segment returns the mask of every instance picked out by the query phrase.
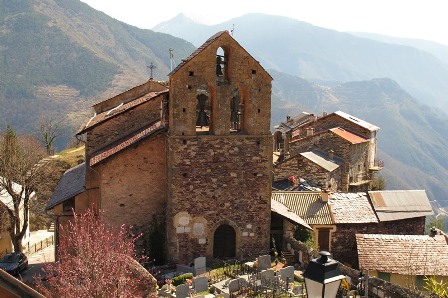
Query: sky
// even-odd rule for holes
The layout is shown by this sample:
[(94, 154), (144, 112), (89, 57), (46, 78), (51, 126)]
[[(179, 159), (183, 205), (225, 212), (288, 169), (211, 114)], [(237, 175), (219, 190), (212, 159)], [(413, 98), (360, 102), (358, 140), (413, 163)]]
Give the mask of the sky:
[(161, 22), (169, 20), (181, 12), (203, 23), (216, 24), (249, 13), (261, 13), (285, 16), (317, 26), (340, 31), (366, 32), (406, 38), (414, 38), (434, 41), (448, 46), (448, 1), (444, 0), (229, 0), (221, 1), (199, 0), (80, 0), (116, 19), (143, 29), (150, 29)]

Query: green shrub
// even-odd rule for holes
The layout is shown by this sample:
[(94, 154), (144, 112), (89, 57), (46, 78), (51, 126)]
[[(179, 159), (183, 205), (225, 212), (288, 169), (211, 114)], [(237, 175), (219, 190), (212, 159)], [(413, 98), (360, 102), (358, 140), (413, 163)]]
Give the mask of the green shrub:
[(172, 280), (172, 284), (175, 286), (177, 286), (183, 284), (187, 279), (191, 279), (193, 278), (193, 274), (191, 273), (186, 273), (181, 275), (180, 275), (173, 278)]

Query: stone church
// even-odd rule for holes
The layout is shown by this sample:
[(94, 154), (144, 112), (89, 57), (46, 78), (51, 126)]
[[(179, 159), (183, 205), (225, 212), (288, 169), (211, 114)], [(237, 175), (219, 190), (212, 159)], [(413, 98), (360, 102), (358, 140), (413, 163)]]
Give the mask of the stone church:
[[(170, 73), (168, 84), (152, 80), (93, 106), (94, 114), (78, 132), (77, 136), (85, 142), (86, 162), (65, 172), (46, 208), (54, 211), (56, 228), (70, 220), (72, 207), (78, 213), (93, 205), (103, 210), (103, 220), (113, 226), (128, 225), (143, 233), (142, 246), (150, 256), (156, 241), (163, 242), (166, 259), (178, 263), (189, 263), (197, 256), (218, 257), (254, 257), (268, 252), (270, 243), (272, 152), (272, 137), (270, 132), (271, 76), (227, 31), (216, 33)], [(161, 238), (150, 239), (156, 229)]]

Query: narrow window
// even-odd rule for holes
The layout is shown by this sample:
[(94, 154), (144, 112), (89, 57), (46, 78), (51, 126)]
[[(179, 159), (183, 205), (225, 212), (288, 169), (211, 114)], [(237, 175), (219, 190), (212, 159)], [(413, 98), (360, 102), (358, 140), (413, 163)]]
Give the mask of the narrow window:
[(205, 89), (198, 89), (196, 99), (197, 99), (196, 112), (196, 132), (207, 132), (210, 130), (211, 114), (211, 107), (209, 95), (208, 91)]
[(224, 51), (221, 47), (219, 48), (218, 48), (216, 56), (216, 73), (217, 77), (225, 77), (226, 69), (226, 63), (227, 65), (226, 56)]
[(238, 89), (235, 89), (233, 93), (232, 97), (230, 101), (230, 132), (236, 132), (241, 131), (242, 117), (243, 113), (242, 112), (243, 107)]

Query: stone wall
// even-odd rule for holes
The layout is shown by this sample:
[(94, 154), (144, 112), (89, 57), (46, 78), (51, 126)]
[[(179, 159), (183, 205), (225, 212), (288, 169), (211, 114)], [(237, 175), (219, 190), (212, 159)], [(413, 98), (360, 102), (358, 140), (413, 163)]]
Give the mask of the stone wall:
[[(169, 194), (167, 218), (168, 243), (169, 255), (173, 261), (188, 263), (198, 256), (213, 256), (215, 230), (222, 225), (230, 226), (235, 232), (235, 256), (239, 256), (241, 252), (254, 257), (269, 251), (269, 244), (272, 156), (272, 137), (270, 131), (271, 77), (256, 60), (227, 33), (223, 32), (209, 39), (191, 59), (185, 62), (170, 75), (169, 129), (169, 156), (168, 160)], [(205, 96), (209, 107), (209, 125), (204, 129), (196, 127), (199, 102)], [(237, 95), (241, 122), (239, 131), (232, 130), (231, 122), (232, 102)], [(224, 60), (225, 64), (217, 64), (218, 59)], [(222, 69), (222, 76), (216, 69)]]
[(378, 223), (360, 224), (353, 223), (349, 224), (338, 224), (335, 231), (332, 232), (331, 245), (331, 253), (335, 259), (354, 268), (358, 268), (358, 259), (355, 234), (387, 234), (410, 235), (423, 235), (425, 227), (425, 217), (420, 217), (418, 218), (413, 218), (394, 221), (382, 222)]
[(87, 133), (86, 152), (87, 157), (91, 155), (94, 152), (135, 131), (155, 121), (160, 119), (161, 112), (160, 110), (161, 102), (165, 97), (161, 95), (153, 99), (134, 108), (113, 117), (106, 121), (93, 128)]
[(187, 264), (196, 257), (205, 255), (209, 257), (213, 255), (213, 242), (215, 230), (222, 224), (229, 224), (236, 232), (236, 252), (238, 256), (241, 250), (247, 256), (254, 257), (269, 252), (270, 211), (271, 189), (270, 181), (272, 148), (271, 136), (235, 136), (223, 137), (210, 136), (206, 137), (190, 137), (170, 138), (170, 155), (169, 184), (171, 188), (170, 197), (168, 204), (169, 210), (167, 217), (173, 221), (168, 221), (168, 245), (171, 258)]

